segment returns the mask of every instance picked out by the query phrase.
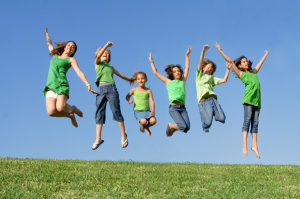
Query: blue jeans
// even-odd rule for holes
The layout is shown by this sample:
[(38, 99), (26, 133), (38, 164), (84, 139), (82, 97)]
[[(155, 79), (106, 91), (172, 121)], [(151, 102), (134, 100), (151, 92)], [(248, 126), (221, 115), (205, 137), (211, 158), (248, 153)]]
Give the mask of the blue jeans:
[(258, 133), (258, 127), (259, 119), (260, 109), (259, 107), (247, 104), (243, 104), (244, 110), (244, 121), (242, 129), (242, 131), (249, 131), (249, 127), (251, 123), (251, 133)]
[(107, 85), (99, 86), (98, 89), (99, 94), (97, 94), (96, 99), (96, 103), (97, 109), (95, 114), (95, 118), (96, 124), (104, 124), (106, 117), (106, 113), (105, 115), (107, 101), (108, 101), (113, 114), (113, 119), (116, 121), (121, 122), (125, 121), (121, 113), (120, 106), (119, 95), (116, 87), (115, 84), (109, 84)]
[(169, 111), (170, 115), (173, 119), (177, 125), (179, 129), (180, 130), (186, 133), (187, 132), (189, 131), (190, 127), (190, 123), (188, 115), (186, 110), (185, 105), (170, 105), (169, 107)]
[(225, 115), (221, 107), (218, 103), (216, 99), (214, 97), (210, 97), (205, 100), (200, 102), (198, 105), (200, 113), (202, 124), (203, 129), (205, 132), (209, 132), (209, 128), (210, 128), (212, 124), (213, 116), (215, 116), (215, 120), (221, 122), (221, 123), (225, 123), (226, 116)]

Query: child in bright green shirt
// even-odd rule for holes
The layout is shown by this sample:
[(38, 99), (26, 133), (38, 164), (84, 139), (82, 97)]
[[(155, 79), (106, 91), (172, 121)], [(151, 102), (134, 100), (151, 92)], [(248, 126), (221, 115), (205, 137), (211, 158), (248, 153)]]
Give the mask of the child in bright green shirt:
[(268, 54), (268, 50), (265, 50), (265, 54), (255, 68), (252, 71), (252, 62), (248, 60), (245, 56), (242, 56), (233, 61), (229, 57), (223, 53), (219, 44), (215, 44), (218, 50), (227, 62), (231, 63), (231, 65), (238, 78), (245, 84), (245, 90), (243, 98), (242, 103), (244, 107), (244, 121), (242, 130), (243, 136), (243, 153), (246, 157), (248, 155), (247, 144), (247, 139), (250, 123), (251, 125), (252, 145), (251, 150), (256, 154), (257, 158), (261, 158), (258, 151), (257, 140), (258, 127), (260, 110), (261, 106), (261, 102), (260, 83), (258, 79), (257, 74), (266, 58)]

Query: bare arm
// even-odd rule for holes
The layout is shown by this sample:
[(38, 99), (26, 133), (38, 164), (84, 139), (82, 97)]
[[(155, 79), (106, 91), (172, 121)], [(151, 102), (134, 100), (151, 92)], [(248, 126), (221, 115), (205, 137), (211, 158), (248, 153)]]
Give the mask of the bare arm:
[(133, 103), (133, 99), (132, 101), (131, 97), (133, 94), (134, 88), (132, 88), (126, 96), (126, 99), (130, 105), (131, 104)]
[(91, 92), (95, 94), (100, 94), (98, 93), (91, 88), (91, 86), (87, 80), (83, 72), (81, 71), (75, 58), (71, 57), (70, 59), (70, 63), (74, 70), (78, 76), (84, 83), (87, 87), (89, 92)]
[(51, 53), (51, 52), (54, 48), (51, 41), (50, 37), (48, 33), (48, 29), (46, 27), (44, 33), (44, 34), (46, 38), (48, 48), (50, 53)]
[(162, 81), (166, 84), (170, 82), (170, 79), (169, 79), (165, 77), (159, 73), (158, 73), (156, 68), (152, 57), (152, 53), (150, 51), (149, 56), (149, 60), (151, 64), (152, 69), (155, 76), (156, 76)]
[(151, 109), (151, 111), (150, 116), (154, 117), (155, 115), (155, 105), (153, 97), (152, 90), (150, 90), (149, 93), (149, 98)]
[(189, 54), (191, 53), (191, 49), (193, 49), (189, 46), (185, 56), (186, 61), (185, 59), (185, 68), (182, 80), (185, 84), (186, 81), (188, 76), (190, 63), (189, 60)]
[(265, 54), (264, 55), (260, 61), (254, 69), (253, 71), (256, 73), (258, 73), (258, 72), (260, 69), (265, 60), (269, 53), (266, 49), (265, 52)]
[(231, 64), (227, 62), (226, 65), (227, 69), (226, 70), (225, 75), (223, 79), (219, 80), (218, 84), (226, 83), (228, 79), (229, 74), (231, 66)]
[(217, 43), (216, 42), (215, 46), (221, 55), (222, 55), (226, 62), (232, 63), (232, 60), (226, 55), (224, 53), (221, 48), (221, 46)]
[(112, 46), (114, 44), (112, 42), (108, 41), (104, 47), (98, 52), (96, 56), (95, 60), (94, 64), (95, 62), (95, 68), (97, 66), (99, 61), (100, 61), (100, 59), (103, 54), (107, 49), (107, 48)]
[(134, 83), (134, 80), (130, 79), (132, 78), (129, 78), (126, 76), (122, 74), (113, 67), (113, 70), (114, 74), (115, 74), (121, 78), (127, 81), (129, 81), (130, 84)]
[(204, 44), (203, 49), (201, 53), (200, 60), (198, 65), (197, 72), (201, 71), (203, 66), (204, 55), (205, 53), (210, 47), (209, 45), (205, 45)]

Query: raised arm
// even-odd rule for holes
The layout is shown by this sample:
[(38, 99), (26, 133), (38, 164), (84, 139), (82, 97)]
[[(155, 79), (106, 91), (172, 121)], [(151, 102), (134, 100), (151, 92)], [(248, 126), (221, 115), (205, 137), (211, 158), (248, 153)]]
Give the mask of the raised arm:
[(228, 79), (229, 73), (231, 67), (231, 63), (226, 62), (226, 67), (227, 67), (224, 78), (220, 80), (219, 80), (218, 84), (226, 83)]
[(185, 55), (185, 68), (182, 80), (185, 84), (186, 81), (188, 76), (190, 63), (189, 60), (189, 55), (191, 52), (191, 48), (192, 50), (191, 46), (189, 46), (187, 51)]
[(162, 81), (166, 84), (170, 82), (170, 80), (159, 73), (158, 73), (152, 57), (152, 53), (150, 51), (149, 56), (149, 60), (151, 64), (151, 67), (155, 76), (156, 76)]
[(44, 34), (46, 38), (48, 48), (50, 53), (51, 53), (51, 52), (54, 48), (49, 35), (48, 33), (48, 29), (46, 27), (44, 33)]
[(107, 50), (107, 48), (112, 46), (114, 44), (112, 42), (108, 41), (104, 47), (97, 53), (95, 60), (95, 66), (98, 65), (98, 61), (99, 62), (101, 57), (106, 50)]
[(94, 94), (100, 94), (98, 93), (91, 88), (91, 86), (87, 80), (83, 72), (81, 71), (75, 58), (71, 57), (70, 59), (70, 63), (74, 70), (78, 76), (84, 83), (87, 87), (89, 92), (92, 92)]
[(260, 61), (254, 69), (253, 71), (256, 73), (258, 73), (258, 72), (260, 69), (265, 60), (269, 53), (266, 49), (265, 52), (265, 54), (264, 55)]
[(152, 90), (150, 90), (149, 93), (149, 98), (151, 109), (151, 111), (150, 116), (153, 117), (155, 116), (155, 105), (153, 97)]
[(204, 55), (205, 53), (210, 47), (209, 45), (205, 45), (204, 44), (203, 49), (201, 53), (200, 60), (197, 68), (197, 72), (201, 71), (203, 66)]
[(131, 97), (133, 94), (134, 88), (132, 88), (126, 96), (126, 99), (130, 105), (131, 104), (133, 103), (133, 99), (132, 101)]
[(134, 82), (134, 80), (133, 79), (126, 76), (122, 74), (113, 67), (113, 70), (114, 74), (115, 74), (121, 78), (127, 81), (131, 84), (135, 83)]

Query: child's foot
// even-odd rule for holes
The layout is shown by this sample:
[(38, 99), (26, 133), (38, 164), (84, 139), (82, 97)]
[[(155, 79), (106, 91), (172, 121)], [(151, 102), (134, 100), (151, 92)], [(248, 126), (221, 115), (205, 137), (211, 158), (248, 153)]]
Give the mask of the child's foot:
[(243, 154), (246, 156), (248, 156), (248, 152), (247, 147), (243, 147)]
[(77, 122), (74, 114), (72, 113), (70, 113), (69, 117), (71, 120), (73, 126), (78, 127), (78, 123)]
[(104, 142), (104, 140), (98, 139), (96, 139), (96, 140), (92, 146), (92, 149), (95, 150)]
[(140, 131), (143, 132), (144, 132), (145, 129), (143, 125), (140, 126)]
[(72, 106), (73, 110), (73, 113), (77, 114), (79, 117), (83, 117), (83, 115), (82, 111), (79, 110), (76, 106)]
[(176, 129), (170, 127), (170, 124), (167, 125), (166, 134), (168, 136), (172, 136), (173, 134), (176, 130)]
[(253, 147), (252, 145), (251, 150), (256, 154), (257, 158), (261, 159), (260, 158), (260, 154), (259, 156), (258, 148), (257, 147)]
[(151, 136), (151, 132), (149, 128), (150, 127), (145, 127), (145, 129), (148, 135)]
[(125, 140), (122, 136), (121, 143), (122, 148), (126, 148), (128, 145), (128, 144), (127, 134), (126, 134)]

